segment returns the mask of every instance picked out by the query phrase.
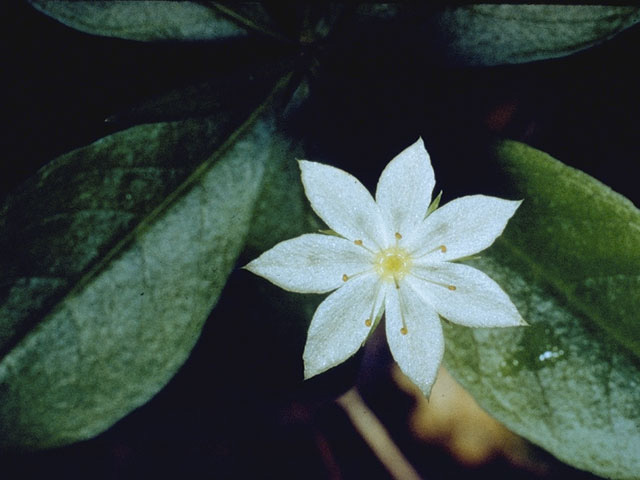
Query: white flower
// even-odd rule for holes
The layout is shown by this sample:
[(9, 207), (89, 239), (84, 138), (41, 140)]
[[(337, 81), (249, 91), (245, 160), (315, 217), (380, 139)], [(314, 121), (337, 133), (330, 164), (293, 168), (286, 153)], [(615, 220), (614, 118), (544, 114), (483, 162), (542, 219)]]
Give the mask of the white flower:
[(392, 354), (403, 372), (428, 396), (444, 352), (444, 339), (439, 315), (452, 322), (470, 327), (497, 327), (526, 325), (505, 292), (484, 273), (469, 266), (451, 262), (484, 250), (500, 235), (521, 202), (480, 195), (459, 198), (430, 213), (429, 207), (435, 180), (428, 153), (420, 139), (389, 162), (378, 182), (375, 200), (356, 178), (337, 168), (309, 161), (299, 161), (306, 194), (315, 212), (337, 235), (307, 234), (280, 243), (247, 265), (247, 269), (287, 290), (302, 293), (325, 293), (335, 290), (317, 308), (310, 325), (304, 355), (305, 379), (314, 376), (344, 361), (358, 350), (382, 315), (386, 312), (386, 333)]

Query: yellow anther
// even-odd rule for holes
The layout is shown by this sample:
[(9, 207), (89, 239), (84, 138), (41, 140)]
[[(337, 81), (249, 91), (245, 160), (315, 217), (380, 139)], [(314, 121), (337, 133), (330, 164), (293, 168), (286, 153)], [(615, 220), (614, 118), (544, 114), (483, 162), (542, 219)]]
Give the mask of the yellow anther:
[(361, 240), (354, 240), (354, 244), (360, 246), (364, 245), (363, 244), (363, 241)]
[(367, 327), (371, 327), (372, 323), (372, 320), (370, 319), (366, 319), (365, 322), (365, 324)]
[(345, 282), (350, 278), (346, 275), (348, 274), (343, 274), (342, 279), (343, 282)]
[(402, 235), (398, 232), (395, 233), (395, 238), (399, 240), (402, 238)]
[(448, 285), (447, 287), (449, 290), (454, 291), (456, 290), (456, 286), (452, 285)]
[(407, 328), (403, 326), (400, 330), (400, 333), (403, 335), (407, 335), (408, 331), (408, 329)]
[(435, 252), (439, 250), (442, 253), (446, 253), (447, 251), (447, 247), (444, 245), (440, 245), (425, 253), (427, 254)]

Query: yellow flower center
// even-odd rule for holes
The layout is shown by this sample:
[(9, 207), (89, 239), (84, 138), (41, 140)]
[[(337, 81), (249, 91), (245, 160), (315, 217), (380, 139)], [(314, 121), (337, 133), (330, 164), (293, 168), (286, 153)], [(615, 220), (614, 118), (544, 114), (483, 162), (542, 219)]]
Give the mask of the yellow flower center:
[(401, 247), (393, 246), (381, 251), (377, 253), (374, 259), (374, 265), (378, 274), (385, 279), (397, 281), (406, 275), (409, 271), (411, 267), (411, 259), (409, 253)]

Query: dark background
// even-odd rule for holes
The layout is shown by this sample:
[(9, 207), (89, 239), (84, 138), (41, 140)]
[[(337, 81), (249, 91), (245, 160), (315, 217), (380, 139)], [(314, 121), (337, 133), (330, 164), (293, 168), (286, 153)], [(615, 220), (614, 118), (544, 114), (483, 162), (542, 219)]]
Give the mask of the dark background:
[[(269, 306), (239, 300), (233, 293), (262, 287), (244, 271), (234, 271), (214, 315), (218, 318), (235, 318), (234, 322), (208, 322), (190, 359), (165, 389), (149, 402), (94, 439), (71, 446), (44, 452), (0, 454), (1, 478), (329, 478), (327, 451), (336, 462), (343, 478), (389, 478), (387, 473), (332, 400), (358, 380), (365, 399), (382, 419), (401, 448), (425, 478), (470, 478), (481, 474), (499, 478), (539, 478), (541, 474), (515, 470), (506, 460), (498, 458), (479, 468), (463, 467), (441, 447), (425, 445), (416, 440), (406, 426), (413, 400), (389, 379), (390, 354), (385, 350), (375, 352), (376, 379), (357, 374), (362, 354), (314, 381), (302, 383), (302, 338), (283, 323), (274, 329)], [(345, 166), (371, 187), (389, 159), (421, 134), (426, 140), (440, 183), (449, 199), (489, 175), (473, 150), (497, 134), (523, 141), (597, 178), (638, 204), (640, 74), (636, 68), (640, 29), (632, 28), (607, 43), (571, 57), (517, 66), (442, 70), (427, 63), (418, 45), (403, 43), (402, 55), (397, 52), (398, 44), (377, 37), (374, 50), (365, 39), (328, 52), (314, 87), (315, 96), (296, 127), (305, 135), (308, 157)], [(214, 76), (222, 63), (248, 62), (260, 57), (290, 55), (292, 47), (249, 40), (231, 44), (173, 43), (148, 44), (86, 35), (66, 27), (17, 1), (0, 6), (3, 42), (0, 198), (52, 158), (127, 126), (103, 121), (146, 98)], [(595, 478), (570, 469), (539, 451), (535, 453), (552, 466), (542, 478)]]

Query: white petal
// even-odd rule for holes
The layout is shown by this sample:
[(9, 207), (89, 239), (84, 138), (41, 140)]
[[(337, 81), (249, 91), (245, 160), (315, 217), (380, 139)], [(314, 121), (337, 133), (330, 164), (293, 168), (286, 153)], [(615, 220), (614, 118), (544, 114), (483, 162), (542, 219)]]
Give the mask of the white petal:
[[(490, 246), (503, 231), (508, 221), (513, 215), (521, 202), (480, 195), (473, 195), (456, 199), (439, 208), (429, 215), (413, 234), (403, 242), (403, 246), (415, 256), (419, 256), (432, 252), (430, 256), (435, 260), (454, 260), (480, 252)], [(445, 252), (438, 248), (443, 245), (447, 248)]]
[[(389, 288), (385, 301), (386, 333), (390, 348), (394, 358), (403, 372), (407, 376), (428, 396), (438, 371), (444, 352), (444, 340), (441, 323), (437, 314), (431, 306), (423, 301), (419, 295), (403, 281), (399, 289)], [(405, 335), (400, 331), (405, 325), (407, 330)]]
[(384, 248), (389, 245), (391, 233), (385, 226), (379, 208), (368, 191), (356, 178), (340, 169), (319, 163), (306, 161), (299, 161), (304, 189), (313, 209), (324, 222), (337, 233), (352, 241), (361, 240), (366, 248)]
[[(526, 325), (508, 296), (498, 284), (481, 271), (466, 265), (445, 262), (441, 264), (428, 266), (414, 266), (411, 274), (405, 278), (420, 294), (425, 301), (429, 302), (440, 315), (450, 321), (462, 325), (473, 327), (501, 327)], [(448, 288), (454, 286), (455, 290)]]
[(304, 362), (304, 372), (305, 379), (323, 372), (343, 362), (357, 351), (370, 333), (371, 327), (366, 325), (365, 321), (377, 315), (381, 306), (380, 295), (384, 295), (383, 283), (373, 274), (365, 274), (348, 281), (345, 285), (330, 295), (319, 305), (312, 319), (303, 356)]
[(345, 284), (344, 275), (351, 276), (365, 271), (372, 268), (371, 253), (364, 249), (341, 237), (317, 234), (306, 234), (299, 237), (279, 243), (248, 264), (245, 268), (252, 272), (265, 278), (283, 289), (300, 293), (324, 293), (335, 289)]
[(435, 179), (429, 156), (420, 137), (417, 142), (407, 148), (398, 155), (386, 166), (379, 179), (376, 192), (376, 201), (387, 224), (391, 226), (394, 233), (398, 232), (405, 236), (423, 221), (431, 199), (431, 195), (435, 184)]

